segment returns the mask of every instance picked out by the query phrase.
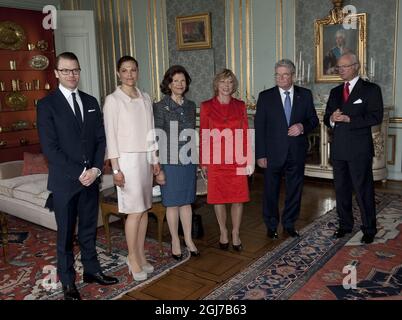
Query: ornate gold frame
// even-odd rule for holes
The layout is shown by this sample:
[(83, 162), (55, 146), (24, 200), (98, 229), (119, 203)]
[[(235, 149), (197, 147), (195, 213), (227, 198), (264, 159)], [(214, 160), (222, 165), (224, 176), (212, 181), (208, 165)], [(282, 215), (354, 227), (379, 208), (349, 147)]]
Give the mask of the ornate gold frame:
[[(210, 13), (203, 13), (195, 15), (187, 16), (182, 16), (176, 17), (176, 30), (177, 44), (178, 50), (208, 49), (212, 47), (211, 34)], [(195, 22), (199, 22), (203, 23), (204, 27), (204, 32), (205, 32), (203, 40), (199, 41), (191, 41), (186, 42), (184, 38), (183, 29), (183, 24), (188, 23), (192, 23)]]
[[(356, 23), (356, 27), (358, 31), (358, 42), (356, 46), (357, 51), (356, 54), (359, 59), (361, 65), (360, 72), (361, 76), (365, 77), (366, 73), (366, 54), (367, 32), (367, 13), (351, 14), (348, 15), (343, 13), (342, 9), (334, 8), (327, 17), (321, 19), (317, 19), (314, 24), (316, 56), (315, 54), (316, 74), (316, 82), (340, 82), (343, 80), (337, 75), (330, 75), (324, 74), (323, 66), (325, 53), (323, 52), (324, 48), (324, 26), (337, 25), (342, 26), (346, 17), (347, 18)], [(345, 29), (345, 33), (350, 30)]]

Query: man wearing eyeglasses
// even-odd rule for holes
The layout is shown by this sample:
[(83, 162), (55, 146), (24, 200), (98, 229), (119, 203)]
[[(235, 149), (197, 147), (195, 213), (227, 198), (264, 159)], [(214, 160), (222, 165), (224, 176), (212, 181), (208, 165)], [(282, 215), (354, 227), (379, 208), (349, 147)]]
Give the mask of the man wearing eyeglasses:
[(360, 64), (355, 54), (349, 53), (341, 55), (337, 63), (337, 69), (341, 78), (345, 82), (331, 90), (327, 104), (324, 119), (325, 125), (332, 129), (333, 137), (330, 150), (330, 158), (332, 162), (336, 195), (336, 204), (339, 221), (339, 227), (333, 235), (337, 238), (341, 238), (352, 231), (354, 223), (352, 207), (352, 192), (355, 191), (358, 205), (360, 209), (362, 224), (361, 228), (363, 235), (361, 242), (367, 244), (373, 242), (376, 232), (376, 215), (372, 166), (374, 151), (371, 129), (372, 126), (381, 124), (383, 117), (383, 102), (381, 90), (378, 85), (362, 80), (359, 75)]
[(66, 52), (59, 55), (56, 59), (55, 75), (59, 82), (59, 87), (49, 95), (38, 102), (37, 113), (37, 124), (42, 151), (48, 159), (49, 172), (48, 181), (48, 189), (52, 192), (46, 204), (55, 214), (57, 226), (57, 269), (59, 278), (62, 284), (65, 300), (81, 300), (80, 295), (75, 285), (73, 242), (76, 222), (78, 217), (78, 237), (81, 253), (81, 260), (84, 269), (83, 280), (89, 283), (95, 282), (104, 285), (117, 284), (117, 279), (103, 274), (97, 256), (95, 244), (98, 215), (99, 179), (103, 165), (106, 143), (102, 117), (97, 100), (93, 97), (83, 92), (78, 90), (81, 69), (77, 57), (72, 52)]
[(257, 109), (255, 117), (255, 138), (257, 163), (264, 171), (263, 217), (267, 228), (267, 236), (272, 239), (278, 239), (277, 227), (280, 219), (278, 205), (281, 179), (284, 174), (286, 181), (286, 192), (285, 205), (281, 219), (284, 232), (293, 237), (298, 237), (299, 233), (295, 230), (295, 223), (299, 215), (303, 183), (305, 162), (308, 146), (307, 135), (318, 125), (319, 121), (314, 106), (312, 94), (310, 90), (294, 85), (295, 69), (293, 62), (284, 58), (275, 64), (275, 73), (276, 87), (260, 92), (257, 104)]

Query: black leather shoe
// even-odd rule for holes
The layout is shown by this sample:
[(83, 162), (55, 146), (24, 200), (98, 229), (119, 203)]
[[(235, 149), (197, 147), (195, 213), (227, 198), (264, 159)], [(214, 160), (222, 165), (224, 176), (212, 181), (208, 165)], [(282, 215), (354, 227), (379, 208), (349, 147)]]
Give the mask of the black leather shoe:
[(242, 251), (243, 248), (241, 243), (238, 245), (236, 245), (232, 244), (232, 247), (234, 250), (239, 252)]
[(267, 234), (268, 237), (272, 239), (278, 239), (279, 237), (277, 231), (274, 229), (268, 229)]
[(219, 248), (222, 250), (228, 250), (229, 246), (229, 242), (225, 243), (223, 243), (219, 242)]
[(64, 300), (81, 300), (81, 298), (80, 294), (75, 285), (76, 284), (71, 284), (73, 285), (63, 285), (62, 287), (64, 296)]
[(374, 235), (372, 235), (364, 234), (362, 238), (361, 239), (361, 243), (369, 244), (373, 242), (374, 240)]
[(98, 272), (94, 274), (84, 273), (83, 276), (83, 281), (87, 283), (93, 283), (95, 282), (101, 285), (111, 285), (115, 284), (119, 282), (117, 278), (104, 275), (102, 272)]
[(293, 228), (284, 228), (284, 232), (288, 234), (291, 237), (300, 237), (300, 234)]
[(338, 239), (340, 238), (342, 238), (347, 234), (351, 232), (351, 231), (346, 230), (339, 228), (339, 230), (338, 228), (336, 232), (335, 230), (334, 237)]

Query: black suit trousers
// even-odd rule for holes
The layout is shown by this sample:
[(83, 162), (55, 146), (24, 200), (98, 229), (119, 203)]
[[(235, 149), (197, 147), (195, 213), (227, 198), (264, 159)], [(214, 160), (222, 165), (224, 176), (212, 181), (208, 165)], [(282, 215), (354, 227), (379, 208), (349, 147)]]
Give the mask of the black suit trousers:
[(305, 163), (299, 159), (294, 159), (289, 151), (285, 164), (281, 166), (270, 165), (268, 158), (268, 165), (264, 172), (264, 188), (263, 211), (263, 218), (266, 225), (267, 229), (274, 230), (277, 228), (280, 219), (279, 214), (279, 200), (281, 181), (283, 174), (285, 177), (286, 189), (285, 204), (282, 216), (282, 224), (284, 228), (293, 228), (296, 221), (299, 216), (300, 212), (301, 199), (304, 179), (304, 171)]
[(336, 205), (340, 223), (339, 227), (347, 231), (353, 230), (354, 221), (352, 207), (352, 194), (354, 189), (356, 195), (356, 199), (360, 209), (362, 224), (361, 228), (364, 234), (375, 235), (377, 231), (376, 226), (376, 213), (375, 206), (374, 185), (372, 169), (372, 158), (366, 156), (357, 158), (353, 160), (332, 160), (334, 176), (334, 182), (336, 194)]
[(96, 251), (96, 234), (99, 203), (99, 188), (98, 183), (94, 182), (90, 187), (86, 187), (72, 196), (68, 196), (64, 193), (53, 192), (55, 213), (57, 226), (57, 269), (60, 280), (63, 285), (72, 285), (75, 281), (73, 243), (76, 223), (78, 217), (78, 238), (81, 254), (81, 262), (86, 273), (95, 273), (101, 270)]

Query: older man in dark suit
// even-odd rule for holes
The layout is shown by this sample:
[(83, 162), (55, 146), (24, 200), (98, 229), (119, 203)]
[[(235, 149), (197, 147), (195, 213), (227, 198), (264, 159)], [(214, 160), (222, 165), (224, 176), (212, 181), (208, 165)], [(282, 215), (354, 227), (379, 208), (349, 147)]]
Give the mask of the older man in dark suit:
[(292, 61), (284, 59), (276, 63), (275, 72), (276, 86), (260, 93), (257, 103), (257, 111), (255, 117), (256, 158), (258, 165), (264, 169), (264, 190), (263, 215), (268, 237), (274, 239), (278, 238), (277, 227), (279, 223), (279, 212), (278, 205), (281, 179), (284, 174), (286, 181), (286, 193), (285, 206), (282, 216), (282, 223), (284, 231), (293, 237), (300, 236), (295, 228), (295, 223), (299, 215), (303, 183), (305, 161), (308, 145), (307, 135), (317, 126), (319, 122), (314, 105), (311, 91), (294, 85), (295, 67)]
[(371, 127), (380, 124), (383, 118), (383, 102), (381, 90), (378, 85), (360, 79), (358, 75), (360, 64), (355, 54), (348, 53), (341, 56), (337, 63), (337, 70), (344, 83), (331, 90), (323, 122), (333, 131), (333, 139), (330, 151), (330, 156), (333, 166), (337, 211), (339, 218), (339, 227), (334, 236), (340, 239), (346, 234), (351, 232), (354, 224), (352, 208), (352, 192), (354, 188), (361, 215), (363, 236), (361, 242), (367, 244), (373, 242), (375, 234), (377, 233), (373, 175), (372, 170), (372, 162), (374, 154), (373, 142), (371, 132)]
[(99, 185), (100, 170), (103, 166), (106, 142), (101, 111), (95, 98), (77, 89), (80, 77), (80, 67), (77, 57), (72, 53), (66, 52), (59, 55), (56, 59), (55, 74), (59, 81), (59, 88), (38, 102), (37, 125), (42, 149), (48, 160), (49, 169), (48, 188), (52, 193), (52, 206), (55, 212), (57, 227), (57, 267), (58, 275), (63, 286), (64, 298), (68, 300), (81, 300), (80, 295), (75, 285), (75, 277), (73, 247), (73, 239), (77, 216), (79, 220), (78, 227), (78, 237), (81, 253), (81, 259), (84, 269), (83, 282), (96, 282), (103, 285), (116, 284), (118, 280), (103, 274), (97, 257), (96, 246), (96, 233), (98, 213)]

